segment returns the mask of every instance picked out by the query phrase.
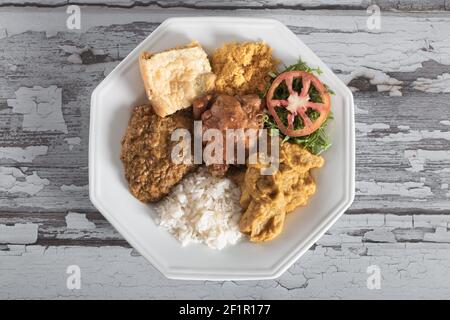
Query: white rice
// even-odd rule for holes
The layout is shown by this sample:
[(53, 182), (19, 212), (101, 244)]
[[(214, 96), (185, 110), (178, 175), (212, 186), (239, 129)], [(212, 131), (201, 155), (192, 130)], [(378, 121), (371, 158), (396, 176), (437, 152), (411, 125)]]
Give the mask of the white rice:
[(241, 208), (239, 204), (240, 191), (237, 185), (227, 178), (219, 178), (211, 176), (205, 168), (200, 168), (197, 172), (186, 177), (175, 187), (169, 195), (156, 205), (156, 209), (159, 215), (159, 225), (175, 236), (184, 246), (190, 243), (203, 243), (214, 249), (221, 249), (228, 245), (235, 245), (242, 236), (239, 230), (239, 221), (241, 213)]

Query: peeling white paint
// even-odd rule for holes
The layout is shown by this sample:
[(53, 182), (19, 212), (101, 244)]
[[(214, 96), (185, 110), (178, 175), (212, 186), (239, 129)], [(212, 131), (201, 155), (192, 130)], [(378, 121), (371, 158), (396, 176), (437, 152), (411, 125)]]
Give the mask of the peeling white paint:
[(29, 146), (24, 148), (16, 147), (0, 147), (0, 159), (11, 159), (18, 162), (32, 162), (37, 156), (46, 155), (48, 151), (48, 146)]
[(41, 191), (45, 186), (50, 184), (49, 179), (43, 179), (39, 177), (35, 170), (31, 175), (27, 175), (17, 168), (11, 167), (0, 167), (0, 191), (11, 193), (15, 193), (22, 192), (30, 195), (34, 195)]
[[(0, 251), (0, 282), (4, 290), (0, 290), (0, 298), (5, 299), (173, 299), (200, 299), (205, 298), (230, 300), (243, 299), (316, 299), (320, 298), (339, 299), (390, 299), (401, 298), (424, 299), (428, 298), (445, 299), (450, 295), (450, 264), (449, 243), (371, 243), (342, 245), (339, 250), (320, 246), (304, 254), (300, 260), (278, 279), (273, 280), (240, 282), (232, 281), (176, 281), (165, 278), (141, 256), (133, 256), (131, 248), (111, 247), (84, 247), (8, 246), (9, 251)], [(67, 290), (65, 285), (67, 278), (66, 267), (75, 263), (82, 266), (82, 290)], [(367, 290), (367, 267), (373, 264), (380, 267), (382, 278), (382, 290)]]
[(91, 72), (97, 72), (99, 71), (104, 73), (102, 74), (106, 77), (120, 62), (121, 61), (110, 61), (108, 62), (104, 62), (100, 63), (90, 64), (86, 66), (86, 72), (90, 73)]
[(434, 79), (418, 78), (415, 82), (414, 80), (413, 84), (414, 89), (425, 92), (432, 93), (450, 93), (450, 73), (445, 73), (437, 76), (438, 77)]
[(91, 222), (87, 219), (85, 214), (82, 214), (73, 212), (69, 212), (66, 216), (65, 219), (67, 227), (67, 229), (88, 230), (94, 229), (96, 228), (95, 224)]
[(449, 232), (447, 227), (437, 227), (434, 233), (425, 233), (423, 241), (430, 241), (444, 243), (450, 243), (450, 232)]
[(63, 191), (77, 191), (75, 192), (85, 191), (89, 189), (89, 186), (87, 185), (79, 186), (75, 185), (71, 184), (73, 185), (63, 185), (59, 188)]
[[(334, 69), (349, 73), (361, 66), (386, 71), (411, 72), (421, 67), (424, 61), (434, 60), (444, 64), (450, 65), (450, 53), (445, 49), (450, 47), (450, 40), (448, 36), (448, 17), (439, 14), (426, 16), (395, 14), (382, 16), (382, 28), (378, 30), (367, 30), (367, 14), (365, 10), (347, 11), (339, 11), (339, 14), (333, 15), (323, 10), (307, 11), (296, 10), (295, 15), (289, 10), (271, 11), (243, 9), (232, 13), (237, 16), (254, 16), (275, 18), (292, 27), (314, 29), (309, 33), (301, 34), (302, 40), (330, 66)], [(152, 8), (151, 12), (137, 7), (125, 10), (113, 8), (94, 8), (83, 14), (83, 31), (96, 26), (106, 26), (130, 23), (137, 21), (151, 21), (155, 23), (162, 22), (168, 17), (181, 16), (194, 16), (199, 14), (197, 10), (182, 9)], [(53, 12), (43, 8), (36, 13), (37, 8), (31, 10), (21, 10), (20, 15), (21, 23), (17, 23), (18, 15), (17, 11), (3, 10), (0, 14), (2, 25), (8, 26), (8, 35), (18, 34), (28, 31), (43, 31), (49, 34), (68, 31), (65, 22), (66, 16), (57, 11)], [(204, 10), (201, 15), (212, 16), (229, 15), (228, 11)]]
[(67, 61), (70, 63), (75, 64), (82, 64), (82, 60), (80, 55), (75, 53), (73, 54), (72, 54), (67, 57)]
[(359, 108), (357, 104), (354, 105), (355, 110), (355, 114), (368, 114), (368, 110), (363, 109)]
[(38, 237), (38, 224), (32, 224), (28, 223), (26, 224), (17, 224), (10, 226), (0, 224), (0, 243), (5, 244), (32, 244), (36, 242)]
[(360, 181), (356, 182), (356, 194), (359, 195), (369, 196), (382, 195), (396, 195), (408, 197), (419, 198), (425, 198), (433, 195), (431, 188), (427, 186), (422, 182), (421, 183), (415, 182), (393, 183), (387, 182), (377, 182), (373, 180), (368, 181)]
[(448, 126), (450, 126), (450, 121), (448, 120), (443, 120), (439, 122), (441, 123), (440, 124)]
[(430, 172), (441, 174), (444, 173), (444, 174), (446, 173), (450, 173), (450, 167), (446, 167), (448, 168), (445, 168), (437, 170), (430, 170)]
[(338, 76), (343, 80), (345, 84), (349, 84), (353, 79), (360, 78), (364, 78), (368, 80), (372, 85), (376, 85), (378, 92), (389, 92), (390, 96), (402, 96), (400, 89), (403, 82), (389, 76), (384, 72), (377, 70), (365, 67), (360, 67), (355, 69), (349, 74), (343, 74)]
[(390, 230), (378, 229), (376, 230), (370, 231), (364, 234), (363, 240), (367, 241), (378, 242), (388, 242), (392, 243), (396, 242), (396, 239), (394, 233)]
[[(423, 215), (400, 215), (388, 214), (384, 215), (380, 214), (353, 214), (351, 215), (345, 215), (315, 244), (325, 246), (335, 246), (339, 242), (341, 246), (352, 244), (358, 244), (369, 241), (374, 242), (395, 243), (409, 241), (425, 241), (448, 242), (446, 238), (450, 233), (447, 233), (447, 228), (450, 223), (450, 216), (446, 215), (433, 215), (429, 214)], [(445, 238), (442, 234), (445, 233)]]
[(0, 28), (0, 39), (6, 38), (7, 36), (7, 29), (5, 28)]
[(69, 146), (69, 150), (73, 150), (74, 146), (76, 146), (80, 145), (81, 141), (81, 138), (79, 137), (69, 137), (71, 138), (66, 138), (64, 139), (67, 143)]
[(52, 30), (46, 30), (45, 33), (46, 37), (49, 38), (57, 36), (58, 33), (56, 31)]
[(412, 130), (408, 132), (401, 132), (390, 134), (384, 137), (376, 138), (376, 141), (391, 142), (413, 142), (420, 141), (426, 139), (439, 139), (450, 140), (450, 131), (432, 130), (434, 131), (424, 130)]
[(8, 63), (6, 64), (9, 70), (13, 72), (16, 72), (18, 67), (16, 67), (18, 66), (10, 63)]
[(87, 52), (90, 48), (89, 46), (79, 47), (71, 45), (59, 45), (61, 46), (57, 46), (65, 53), (70, 54), (76, 54), (80, 55), (82, 53)]
[(420, 149), (416, 150), (405, 150), (404, 155), (408, 160), (412, 168), (407, 168), (408, 171), (419, 172), (423, 170), (426, 163), (430, 161), (450, 161), (450, 150), (425, 150)]
[(385, 130), (390, 129), (390, 126), (386, 124), (382, 123), (377, 123), (371, 124), (361, 123), (357, 122), (355, 125), (356, 130), (358, 131), (364, 136), (371, 132), (375, 130)]
[(68, 133), (67, 127), (62, 114), (62, 89), (56, 86), (52, 86), (45, 88), (38, 86), (34, 86), (33, 88), (21, 87), (15, 93), (17, 99), (8, 99), (7, 102), (8, 106), (12, 107), (12, 112), (16, 113), (23, 114), (23, 120), (22, 127), (24, 131), (60, 131), (64, 133)]
[[(0, 298), (124, 298), (196, 299), (206, 297), (221, 299), (251, 298), (255, 299), (274, 298), (282, 299), (327, 297), (332, 298), (365, 298), (448, 297), (450, 293), (450, 240), (447, 226), (450, 222), (450, 215), (418, 215), (344, 214), (330, 230), (321, 238), (313, 249), (307, 251), (302, 258), (284, 273), (279, 279), (273, 280), (242, 282), (186, 281), (182, 282), (166, 279), (133, 249), (113, 246), (96, 247), (19, 245), (6, 245), (0, 252)], [(74, 264), (74, 256), (82, 267), (83, 277), (83, 290), (69, 291), (63, 285), (67, 276), (64, 272), (68, 265)], [(367, 290), (367, 266), (372, 264), (378, 265), (382, 273), (382, 290)], [(127, 290), (122, 290), (125, 282)]]
[(102, 49), (97, 49), (93, 48), (92, 51), (93, 54), (96, 55), (104, 55), (107, 53)]
[(104, 70), (103, 74), (105, 77), (109, 75), (109, 73), (121, 62), (119, 61), (115, 61), (111, 62), (108, 62), (104, 63)]
[(446, 215), (438, 215), (427, 214), (423, 215), (413, 215), (413, 227), (418, 228), (425, 228), (446, 227), (450, 222), (450, 216)]

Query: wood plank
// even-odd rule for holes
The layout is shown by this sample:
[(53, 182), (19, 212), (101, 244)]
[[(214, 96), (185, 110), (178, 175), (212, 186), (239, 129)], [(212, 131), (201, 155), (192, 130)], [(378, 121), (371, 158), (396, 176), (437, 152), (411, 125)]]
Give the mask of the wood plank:
[[(142, 257), (134, 254), (133, 249), (118, 247), (79, 247), (7, 246), (0, 250), (0, 299), (27, 298), (46, 299), (112, 299), (116, 298), (129, 299), (314, 299), (322, 298), (339, 299), (411, 298), (418, 299), (446, 299), (450, 293), (450, 245), (439, 243), (391, 243), (387, 244), (373, 243), (345, 244), (338, 248), (317, 246), (308, 252), (291, 268), (277, 280), (236, 282), (186, 281), (167, 280)], [(70, 290), (66, 288), (68, 266), (79, 266), (81, 273), (81, 290)], [(367, 289), (368, 266), (378, 267), (381, 275), (380, 289)]]
[[(50, 246), (60, 245), (67, 246), (103, 246), (116, 245), (130, 247), (121, 236), (103, 217), (100, 213), (91, 213), (87, 214), (76, 212), (46, 213), (1, 213), (0, 218), (0, 229), (4, 235), (0, 234), (0, 244), (6, 245), (27, 244), (32, 244)], [(397, 215), (392, 208), (391, 213), (381, 214), (374, 213), (356, 214), (346, 214), (318, 241), (317, 245), (336, 247), (348, 242), (357, 243), (373, 242), (386, 243), (401, 243), (434, 242), (450, 243), (450, 232), (446, 229), (450, 223), (450, 215), (446, 214), (435, 215), (425, 214)], [(14, 237), (8, 236), (15, 233)]]
[[(81, 213), (69, 211), (70, 212), (50, 213), (2, 213), (0, 216), (0, 228), (5, 227), (9, 227), (9, 233), (13, 233), (16, 228), (17, 232), (14, 238), (2, 238), (0, 234), (0, 244), (36, 244), (48, 246), (62, 245), (105, 246), (112, 245), (130, 247), (129, 245), (121, 236), (104, 218), (100, 213)], [(22, 232), (25, 225), (29, 228)]]
[(371, 5), (376, 4), (383, 10), (402, 10), (406, 11), (411, 10), (417, 11), (438, 10), (449, 10), (450, 6), (449, 0), (417, 0), (403, 1), (381, 0), (317, 0), (313, 1), (307, 0), (283, 0), (279, 1), (261, 0), (256, 1), (234, 0), (227, 1), (215, 0), (202, 1), (196, 0), (165, 0), (161, 1), (149, 0), (65, 0), (45, 0), (41, 1), (33, 0), (0, 0), (0, 6), (20, 6), (57, 7), (66, 6), (70, 4), (77, 4), (95, 6), (126, 8), (142, 7), (173, 8), (217, 9), (232, 10), (238, 8), (244, 8), (256, 10), (261, 9), (280, 9), (303, 10), (309, 9), (320, 10), (326, 9), (343, 10), (349, 9), (356, 10), (365, 10)]
[[(3, 213), (0, 217), (0, 226), (9, 224), (17, 244), (0, 244), (0, 299), (25, 298), (75, 298), (79, 299), (100, 298), (146, 298), (150, 299), (179, 298), (257, 299), (328, 298), (338, 299), (347, 298), (372, 299), (377, 298), (445, 298), (449, 293), (450, 248), (449, 215), (419, 215), (407, 216), (370, 214), (358, 215), (344, 215), (300, 260), (278, 279), (270, 281), (227, 282), (175, 281), (166, 279), (143, 258), (130, 247), (120, 246), (109, 240), (102, 240), (103, 244), (112, 244), (100, 248), (83, 239), (88, 234), (88, 238), (116, 239), (120, 238), (98, 214), (85, 215), (72, 213), (61, 220), (60, 215), (36, 213), (30, 216), (18, 216)], [(79, 265), (81, 272), (81, 290), (70, 290), (66, 288), (67, 275), (66, 270), (71, 265)], [(376, 266), (381, 270), (381, 290), (369, 290), (366, 286), (369, 266)], [(39, 239), (37, 243), (24, 245), (24, 240), (29, 239), (32, 225), (39, 226)], [(53, 236), (55, 241), (65, 239), (59, 243), (50, 241)]]

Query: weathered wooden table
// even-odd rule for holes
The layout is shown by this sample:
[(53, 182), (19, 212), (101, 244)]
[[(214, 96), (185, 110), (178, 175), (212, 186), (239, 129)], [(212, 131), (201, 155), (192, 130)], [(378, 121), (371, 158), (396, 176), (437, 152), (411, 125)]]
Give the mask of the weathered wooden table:
[[(342, 5), (337, 1), (276, 1), (233, 2), (211, 1), (207, 2), (111, 0), (102, 4), (95, 0), (81, 1), (81, 30), (68, 29), (66, 12), (68, 1), (56, 0), (35, 1), (0, 0), (0, 298), (366, 298), (450, 298), (450, 187), (450, 14), (448, 1), (419, 1), (407, 2), (373, 1), (381, 6), (381, 27), (377, 29), (367, 25), (369, 1), (347, 1)], [(357, 137), (356, 199), (353, 205), (329, 232), (279, 279), (272, 281), (231, 282), (209, 282), (175, 281), (166, 279), (129, 246), (90, 203), (88, 195), (88, 142), (90, 94), (104, 76), (162, 21), (168, 16), (228, 15), (273, 17), (285, 23), (355, 90)], [(81, 289), (69, 290), (66, 285), (70, 265), (79, 265), (81, 272)], [(378, 290), (367, 284), (369, 266), (379, 267), (382, 286)]]

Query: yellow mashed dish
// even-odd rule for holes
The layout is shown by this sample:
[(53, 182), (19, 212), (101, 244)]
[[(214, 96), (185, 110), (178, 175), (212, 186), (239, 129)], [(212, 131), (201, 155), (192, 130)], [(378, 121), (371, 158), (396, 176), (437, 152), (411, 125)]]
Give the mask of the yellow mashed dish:
[(259, 93), (264, 91), (269, 80), (268, 72), (275, 72), (278, 61), (272, 57), (272, 50), (268, 45), (263, 42), (251, 42), (235, 43), (228, 43), (215, 50), (212, 57), (212, 65), (213, 71), (216, 75), (216, 91), (231, 95), (254, 93)]

